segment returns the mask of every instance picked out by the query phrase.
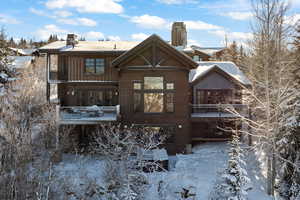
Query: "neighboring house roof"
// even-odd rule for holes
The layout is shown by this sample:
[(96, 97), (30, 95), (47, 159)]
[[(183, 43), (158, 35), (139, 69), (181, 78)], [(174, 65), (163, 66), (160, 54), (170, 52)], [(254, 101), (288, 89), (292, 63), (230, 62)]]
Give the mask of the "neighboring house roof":
[(36, 51), (38, 50), (36, 49), (32, 49), (34, 48), (30, 49), (26, 49), (12, 48), (8, 48), (20, 55), (25, 56), (30, 56)]
[(201, 77), (205, 76), (206, 74), (212, 70), (217, 68), (217, 69), (221, 70), (239, 82), (244, 85), (251, 85), (250, 81), (248, 79), (239, 69), (233, 62), (224, 62), (208, 61), (206, 62), (198, 62), (199, 65), (197, 69), (194, 69), (190, 71), (189, 77), (189, 81), (192, 82), (193, 82)]
[(198, 51), (199, 51), (206, 54), (210, 56), (212, 56), (216, 53), (221, 51), (226, 48), (224, 47), (200, 47), (193, 45), (192, 44), (191, 49)]
[(31, 61), (35, 58), (32, 56), (9, 56), (9, 59), (11, 62), (9, 66), (11, 68), (16, 69), (20, 69), (27, 68), (31, 63)]
[(44, 46), (39, 49), (41, 52), (46, 51), (53, 50), (51, 51), (66, 52), (83, 52), (81, 51), (90, 52), (96, 52), (115, 51), (127, 51), (139, 44), (139, 42), (127, 41), (78, 41), (78, 42), (74, 47), (70, 45), (66, 47), (66, 41), (56, 41)]
[[(116, 66), (115, 67), (119, 65), (129, 58), (129, 57), (136, 56), (139, 51), (144, 50), (144, 47), (148, 45), (148, 44), (152, 44), (155, 43), (154, 47), (156, 48), (157, 45), (161, 45), (167, 49), (168, 49), (170, 53), (172, 53), (178, 57), (182, 62), (186, 63), (186, 66), (188, 66), (191, 68), (195, 68), (197, 65), (198, 64), (189, 57), (189, 56), (182, 52), (178, 50), (172, 46), (164, 40), (157, 35), (155, 34), (152, 35), (143, 41), (133, 48), (128, 51), (127, 51), (112, 61), (112, 66)], [(153, 66), (157, 64), (156, 63), (152, 63)]]

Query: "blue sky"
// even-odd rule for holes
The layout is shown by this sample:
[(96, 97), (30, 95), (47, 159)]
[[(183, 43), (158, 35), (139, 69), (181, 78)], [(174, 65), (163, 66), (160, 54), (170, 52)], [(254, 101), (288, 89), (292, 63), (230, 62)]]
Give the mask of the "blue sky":
[[(67, 33), (75, 33), (83, 36), (89, 40), (96, 40), (102, 38), (108, 38), (112, 40), (142, 40), (152, 33), (156, 33), (166, 40), (170, 40), (170, 26), (173, 21), (183, 21), (187, 24), (188, 34), (188, 39), (190, 44), (197, 44), (201, 46), (223, 46), (226, 34), (230, 42), (234, 40), (242, 42), (251, 36), (251, 7), (250, 0), (8, 0), (1, 0), (6, 2), (1, 4), (0, 13), (0, 26), (4, 26), (9, 36), (17, 38), (25, 37), (27, 40), (32, 38), (36, 40), (47, 39), (51, 33), (59, 36), (65, 38)], [(291, 6), (288, 15), (290, 23), (297, 19), (300, 19), (300, 0), (290, 0)]]

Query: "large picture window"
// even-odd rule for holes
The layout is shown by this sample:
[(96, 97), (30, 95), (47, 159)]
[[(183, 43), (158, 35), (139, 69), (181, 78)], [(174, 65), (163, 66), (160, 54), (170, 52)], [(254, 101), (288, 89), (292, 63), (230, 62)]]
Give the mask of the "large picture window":
[(174, 83), (170, 82), (165, 83), (163, 77), (144, 77), (144, 80), (139, 82), (134, 82), (133, 85), (134, 93), (133, 98), (134, 108), (134, 112), (155, 113), (174, 112), (174, 96), (175, 88)]
[(162, 93), (144, 93), (144, 112), (147, 113), (156, 113), (163, 112), (164, 106), (164, 102), (163, 104), (164, 98), (164, 94)]
[(196, 93), (196, 104), (231, 104), (233, 99), (232, 100), (232, 96), (233, 94), (231, 89), (214, 89), (210, 90), (206, 89), (206, 90), (199, 89)]
[(98, 74), (96, 75), (102, 74), (104, 73), (105, 63), (104, 59), (100, 58), (86, 58), (85, 61), (85, 73), (88, 74)]

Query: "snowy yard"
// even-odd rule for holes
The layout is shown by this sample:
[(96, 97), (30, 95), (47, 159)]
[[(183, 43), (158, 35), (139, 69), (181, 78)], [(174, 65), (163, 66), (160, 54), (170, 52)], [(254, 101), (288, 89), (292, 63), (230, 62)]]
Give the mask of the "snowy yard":
[[(228, 157), (227, 152), (229, 146), (225, 143), (208, 143), (206, 144), (199, 145), (193, 148), (193, 154), (187, 155), (182, 155), (170, 156), (170, 160), (171, 170), (167, 172), (162, 172), (148, 173), (150, 184), (146, 196), (146, 200), (152, 200), (159, 199), (158, 194), (158, 189), (160, 186), (162, 194), (166, 195), (166, 199), (174, 200), (178, 200), (183, 188), (188, 189), (191, 194), (196, 194), (194, 200), (204, 200), (209, 199), (209, 195), (213, 188), (216, 180), (226, 165)], [(91, 181), (101, 186), (104, 185), (103, 177), (104, 171), (104, 160), (99, 159), (89, 156), (77, 156), (65, 154), (62, 162), (54, 166), (54, 181), (60, 188), (69, 185), (68, 192), (71, 196), (78, 191), (86, 192), (87, 191)], [(253, 189), (249, 191), (249, 200), (267, 200), (271, 198), (266, 195), (263, 188), (264, 184), (257, 162), (254, 155), (251, 153), (245, 157), (247, 157), (247, 170), (253, 186)]]

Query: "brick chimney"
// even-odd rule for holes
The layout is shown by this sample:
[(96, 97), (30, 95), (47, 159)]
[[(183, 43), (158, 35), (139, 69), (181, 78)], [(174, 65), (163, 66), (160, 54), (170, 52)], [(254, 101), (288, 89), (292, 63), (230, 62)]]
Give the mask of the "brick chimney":
[(184, 22), (174, 22), (172, 26), (171, 40), (171, 44), (176, 47), (180, 46), (184, 48), (187, 46), (187, 37), (186, 24), (185, 26)]
[(66, 43), (67, 46), (72, 45), (74, 47), (78, 42), (77, 35), (75, 34), (67, 34), (67, 38)]

